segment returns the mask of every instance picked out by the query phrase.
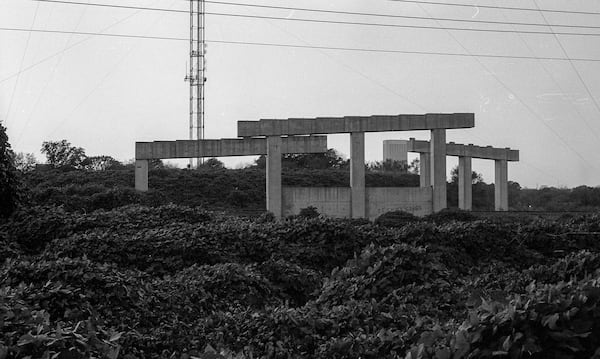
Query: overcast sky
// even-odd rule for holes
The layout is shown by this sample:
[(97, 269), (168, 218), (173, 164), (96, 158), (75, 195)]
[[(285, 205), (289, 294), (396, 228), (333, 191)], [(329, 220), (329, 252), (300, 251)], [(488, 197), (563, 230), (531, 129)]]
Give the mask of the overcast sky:
[[(236, 138), (236, 121), (270, 118), (449, 112), (475, 112), (475, 129), (447, 131), (448, 141), (520, 149), (521, 162), (509, 164), (509, 178), (525, 186), (600, 186), (600, 61), (576, 61), (452, 56), (425, 54), (366, 52), (215, 43), (208, 43), (206, 97), (206, 138)], [(189, 35), (189, 16), (185, 13), (125, 9), (19, 0), (0, 0), (0, 118), (6, 126), (15, 152), (32, 152), (42, 161), (39, 151), (42, 141), (66, 139), (91, 155), (109, 155), (121, 160), (133, 159), (135, 141), (188, 139), (188, 83), (184, 81), (189, 49), (188, 41), (147, 39), (14, 31), (8, 29), (56, 30), (184, 38)], [(245, 7), (207, 3), (206, 12), (420, 26), (431, 29), (336, 24), (207, 15), (207, 40), (429, 52), (590, 59), (600, 59), (600, 36), (600, 12), (600, 1), (580, 0), (483, 1), (461, 0), (465, 4), (569, 10), (599, 13), (599, 15), (505, 10), (473, 6), (465, 7), (382, 0), (278, 0), (260, 1), (224, 0), (233, 2), (408, 16), (586, 26), (592, 28), (552, 27), (554, 32), (571, 32), (588, 35), (569, 35), (441, 30), (430, 27), (446, 27), (550, 32), (548, 27), (392, 18)], [(382, 159), (382, 139), (429, 138), (427, 131), (367, 134), (366, 157), (369, 162)], [(186, 0), (66, 0), (84, 2), (188, 10)], [(328, 146), (349, 154), (349, 135), (329, 136)], [(486, 182), (493, 182), (493, 162), (474, 160), (473, 169), (483, 173)], [(225, 161), (230, 167), (253, 158), (236, 158)], [(449, 169), (459, 161), (455, 158), (448, 158)]]

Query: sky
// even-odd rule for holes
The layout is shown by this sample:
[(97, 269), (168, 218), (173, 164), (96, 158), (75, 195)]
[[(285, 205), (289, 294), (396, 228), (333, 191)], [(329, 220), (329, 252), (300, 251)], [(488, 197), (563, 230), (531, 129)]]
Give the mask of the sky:
[[(236, 6), (219, 3), (206, 3), (206, 11), (214, 13), (387, 24), (397, 26), (367, 26), (206, 14), (207, 64), (205, 138), (236, 138), (238, 120), (280, 119), (305, 117), (346, 116), (468, 112), (475, 114), (475, 129), (447, 130), (447, 141), (520, 149), (520, 162), (509, 164), (509, 179), (520, 183), (522, 187), (600, 185), (600, 1), (578, 0), (434, 0), (439, 3), (466, 4), (473, 6), (455, 6), (387, 0), (227, 0), (223, 2), (419, 17), (425, 19), (411, 19)], [(45, 159), (39, 151), (43, 141), (67, 139), (74, 146), (83, 147), (88, 155), (108, 155), (123, 161), (133, 159), (135, 141), (188, 139), (189, 124), (189, 83), (184, 82), (189, 55), (189, 3), (185, 0), (66, 0), (75, 2), (184, 10), (180, 12), (127, 9), (23, 0), (0, 0), (0, 119), (6, 127), (14, 152), (34, 153), (41, 163)], [(372, 133), (366, 134), (366, 161), (381, 161), (383, 139), (430, 139), (427, 131)], [(223, 43), (218, 41), (273, 43), (290, 45), (402, 51), (413, 53), (349, 51), (327, 49), (280, 47)], [(13, 29), (105, 33), (179, 38), (166, 40), (23, 31)], [(328, 146), (347, 156), (349, 152), (349, 135), (328, 135)], [(473, 170), (482, 173), (486, 182), (494, 182), (493, 161), (473, 160)], [(578, 26), (557, 27), (436, 20), (430, 18)], [(599, 14), (522, 11), (492, 8), (486, 6), (565, 10)], [(253, 162), (253, 157), (223, 159), (230, 168)], [(518, 58), (442, 55), (438, 53), (532, 57)], [(505, 32), (448, 30), (452, 28), (500, 30)], [(458, 163), (458, 158), (448, 157), (448, 171)], [(551, 31), (578, 35), (554, 35)]]

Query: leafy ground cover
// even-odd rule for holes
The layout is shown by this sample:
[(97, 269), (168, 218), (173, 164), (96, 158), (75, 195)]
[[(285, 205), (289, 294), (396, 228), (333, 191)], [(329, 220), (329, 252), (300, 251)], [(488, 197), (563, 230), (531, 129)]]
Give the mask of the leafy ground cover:
[[(69, 211), (85, 211), (89, 212), (99, 209), (108, 210), (130, 204), (139, 204), (147, 206), (158, 206), (172, 203), (188, 206), (199, 206), (219, 210), (225, 210), (234, 213), (265, 211), (265, 175), (264, 168), (250, 167), (242, 169), (204, 168), (196, 170), (172, 169), (156, 169), (149, 171), (149, 185), (151, 189), (148, 193), (140, 193), (134, 190), (134, 173), (133, 168), (128, 169), (96, 171), (68, 171), (64, 170), (32, 171), (25, 174), (23, 179), (28, 190), (28, 206), (51, 205), (62, 206)], [(283, 185), (316, 187), (349, 186), (349, 169), (297, 169), (285, 168), (282, 173)], [(407, 186), (419, 186), (418, 175), (399, 173), (378, 173), (369, 171), (366, 175), (367, 186), (376, 187)]]
[(275, 222), (267, 216), (249, 219), (178, 205), (148, 206), (137, 204), (82, 213), (52, 206), (36, 206), (20, 210), (0, 227), (0, 358), (224, 358), (600, 358), (600, 215), (564, 217), (558, 220), (484, 221), (461, 213), (442, 214), (422, 219), (395, 214), (376, 222), (326, 219), (321, 217), (293, 218)]

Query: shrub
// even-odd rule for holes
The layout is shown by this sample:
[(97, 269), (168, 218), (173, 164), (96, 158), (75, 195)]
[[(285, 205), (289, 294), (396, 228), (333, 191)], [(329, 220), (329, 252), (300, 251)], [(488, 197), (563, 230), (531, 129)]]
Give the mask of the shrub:
[(300, 211), (298, 215), (301, 218), (314, 218), (319, 217), (320, 214), (319, 213), (316, 207), (312, 206), (308, 206), (310, 207), (302, 208)]
[(417, 222), (421, 219), (411, 213), (400, 210), (394, 211), (387, 212), (377, 217), (374, 223), (381, 226), (390, 227), (401, 227), (408, 223)]
[(425, 220), (430, 221), (436, 223), (443, 223), (451, 221), (459, 221), (466, 222), (476, 220), (476, 218), (471, 212), (464, 210), (456, 208), (450, 209), (444, 209), (440, 211), (431, 214), (425, 217)]
[(6, 129), (0, 122), (0, 219), (6, 218), (15, 211), (20, 201), (21, 193), (19, 176), (14, 161), (15, 156), (7, 137)]

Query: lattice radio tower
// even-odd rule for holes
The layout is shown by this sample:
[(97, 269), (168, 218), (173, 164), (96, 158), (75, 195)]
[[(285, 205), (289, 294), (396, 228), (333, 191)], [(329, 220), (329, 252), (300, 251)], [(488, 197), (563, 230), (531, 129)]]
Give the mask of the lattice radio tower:
[[(206, 68), (205, 53), (206, 53), (205, 30), (205, 0), (190, 0), (190, 60), (189, 71), (184, 79), (190, 83), (189, 101), (190, 99), (189, 112), (190, 116), (189, 121), (189, 136), (190, 140), (197, 139), (204, 139), (204, 134), (205, 128), (204, 121), (204, 99), (206, 76), (205, 77)], [(196, 163), (198, 165), (202, 163), (202, 159), (198, 158)], [(190, 167), (193, 167), (193, 159), (190, 159)]]

